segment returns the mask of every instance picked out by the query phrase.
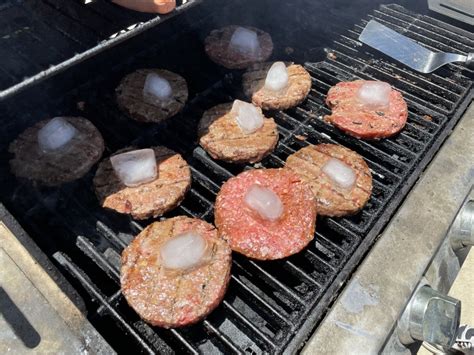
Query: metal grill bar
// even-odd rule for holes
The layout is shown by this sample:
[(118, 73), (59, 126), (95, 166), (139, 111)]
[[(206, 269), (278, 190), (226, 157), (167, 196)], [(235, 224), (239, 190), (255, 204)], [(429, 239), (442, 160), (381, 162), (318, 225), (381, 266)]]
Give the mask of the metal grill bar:
[(106, 258), (94, 247), (92, 243), (85, 238), (80, 235), (77, 239), (77, 246), (101, 268), (111, 279), (117, 282), (120, 278), (120, 273), (117, 267), (112, 266)]
[(209, 330), (222, 341), (224, 342), (224, 343), (233, 353), (238, 354), (245, 354), (239, 349), (238, 349), (226, 335), (222, 333), (213, 325), (207, 320), (204, 320), (203, 323), (205, 327)]
[(94, 298), (98, 300), (107, 310), (111, 314), (118, 320), (121, 326), (125, 329), (127, 333), (132, 335), (140, 344), (144, 350), (150, 354), (154, 354), (154, 351), (142, 339), (135, 331), (118, 313), (111, 305), (109, 305), (105, 298), (94, 284), (93, 284), (88, 276), (74, 265), (68, 257), (62, 253), (58, 252), (54, 256), (57, 262), (61, 264), (67, 271), (74, 275), (74, 277), (81, 281), (82, 285), (92, 294)]
[[(470, 45), (462, 42), (460, 36), (455, 39), (444, 36), (443, 33), (431, 26), (426, 27), (418, 26), (419, 20), (408, 16), (404, 17), (396, 16), (400, 14), (390, 10), (386, 13), (376, 10), (373, 16), (381, 20), (383, 19), (386, 23), (391, 23), (400, 25), (404, 28), (403, 32), (409, 32), (419, 36), (423, 42), (433, 43), (439, 50), (444, 48), (453, 51), (459, 50), (461, 52), (468, 52), (471, 44), (472, 47), (472, 40)], [(448, 39), (449, 46), (446, 44)]]
[[(137, 22), (139, 19), (133, 15), (136, 13), (130, 11), (126, 12), (122, 9), (112, 4), (108, 1), (93, 1), (85, 5), (88, 10), (93, 12), (97, 15), (105, 20), (121, 27), (121, 28), (129, 26), (131, 22)], [(84, 6), (84, 0), (75, 0), (76, 2), (81, 4), (81, 6)]]
[[(112, 31), (111, 24), (107, 19), (102, 16), (100, 16), (90, 10), (89, 7), (74, 1), (68, 1), (66, 4), (64, 1), (56, 0), (42, 0), (43, 3), (49, 6), (59, 13), (67, 17), (71, 21), (91, 31), (98, 36), (107, 36)], [(86, 17), (87, 21), (84, 21)]]
[(275, 344), (268, 338), (266, 334), (261, 331), (253, 322), (248, 319), (241, 313), (230, 303), (225, 299), (222, 303), (229, 312), (229, 316), (235, 320), (243, 325), (243, 327), (249, 330), (253, 333), (252, 339), (258, 341), (259, 345), (263, 347), (263, 349), (267, 350), (275, 348)]
[(274, 317), (279, 318), (279, 320), (287, 325), (290, 325), (290, 322), (278, 311), (269, 303), (266, 301), (255, 292), (243, 282), (238, 278), (234, 275), (231, 275), (231, 279), (245, 292), (249, 294), (251, 297), (259, 302), (272, 313)]
[(290, 269), (292, 273), (293, 274), (299, 278), (303, 279), (310, 283), (319, 288), (321, 288), (321, 284), (308, 273), (303, 270), (290, 261), (286, 261), (284, 265), (290, 267), (287, 269)]
[[(41, 23), (43, 23), (47, 26), (53, 28), (61, 34), (79, 44), (84, 48), (88, 48), (96, 44), (97, 40), (96, 34), (90, 29), (70, 20), (67, 16), (57, 11), (52, 7), (40, 0), (33, 0), (20, 4), (24, 7), (26, 15), (37, 14), (41, 16)], [(38, 15), (35, 19), (39, 19)]]

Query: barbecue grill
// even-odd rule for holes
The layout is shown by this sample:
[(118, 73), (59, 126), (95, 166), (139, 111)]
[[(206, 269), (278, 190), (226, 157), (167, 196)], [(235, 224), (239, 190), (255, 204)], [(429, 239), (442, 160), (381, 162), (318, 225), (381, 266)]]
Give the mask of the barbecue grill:
[[(84, 312), (92, 325), (116, 351), (152, 353), (278, 353), (298, 351), (316, 328), (356, 268), (472, 101), (474, 72), (460, 65), (451, 64), (429, 75), (418, 74), (364, 46), (357, 39), (365, 24), (372, 18), (418, 41), (429, 49), (465, 54), (474, 51), (474, 34), (442, 20), (393, 4), (373, 9), (370, 0), (352, 11), (344, 12), (345, 1), (318, 3), (304, 0), (277, 4), (267, 0), (257, 4), (240, 0), (222, 3), (214, 0), (183, 2), (172, 15), (160, 17), (129, 12), (103, 0), (85, 4), (81, 1), (32, 0), (28, 1), (8, 1), (0, 7), (4, 45), (0, 46), (0, 90), (2, 126), (0, 141), (0, 200), (60, 272), (64, 291), (78, 303), (84, 302)], [(229, 288), (223, 303), (202, 322), (182, 329), (166, 330), (146, 325), (128, 306), (119, 289), (120, 252), (150, 221), (136, 221), (103, 209), (98, 204), (91, 184), (94, 170), (80, 180), (54, 188), (46, 188), (16, 179), (9, 173), (7, 146), (25, 128), (42, 119), (62, 114), (88, 117), (102, 133), (108, 153), (130, 145), (140, 147), (161, 144), (181, 153), (191, 166), (193, 181), (191, 190), (180, 207), (164, 216), (186, 215), (213, 222), (213, 202), (222, 182), (245, 169), (281, 167), (287, 156), (307, 144), (330, 143), (342, 144), (363, 156), (373, 173), (374, 191), (367, 206), (355, 216), (340, 218), (318, 218), (315, 239), (303, 252), (281, 261), (257, 262), (235, 254)], [(203, 112), (214, 105), (244, 97), (240, 85), (241, 72), (219, 68), (205, 57), (202, 40), (212, 28), (234, 23), (251, 24), (271, 33), (276, 47), (272, 59), (302, 62), (311, 75), (313, 86), (308, 99), (295, 109), (273, 113), (281, 136), (275, 151), (260, 164), (241, 166), (214, 161), (196, 143), (197, 124)], [(327, 90), (338, 82), (357, 79), (384, 80), (401, 92), (408, 104), (409, 114), (406, 128), (395, 137), (373, 142), (359, 140), (343, 134), (322, 119), (330, 110), (323, 104)], [(190, 98), (184, 112), (160, 125), (144, 125), (131, 120), (117, 108), (113, 92), (123, 75), (142, 67), (161, 67), (174, 71), (188, 79)], [(316, 23), (311, 11), (326, 11), (329, 19)], [(268, 14), (270, 5), (275, 11)]]

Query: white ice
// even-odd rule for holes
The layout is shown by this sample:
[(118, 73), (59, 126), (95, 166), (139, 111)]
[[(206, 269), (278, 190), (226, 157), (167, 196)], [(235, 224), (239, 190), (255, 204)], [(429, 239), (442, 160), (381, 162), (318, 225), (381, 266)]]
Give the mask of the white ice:
[(115, 155), (110, 158), (111, 163), (114, 170), (117, 175), (122, 182), (124, 184), (129, 187), (135, 187), (155, 180), (157, 176), (157, 167), (155, 153), (153, 149), (142, 149), (127, 152)]
[(358, 91), (358, 99), (360, 103), (364, 106), (371, 108), (387, 108), (390, 103), (390, 98), (391, 86), (387, 83), (379, 81), (368, 81), (361, 86)]
[(275, 192), (268, 188), (260, 186), (261, 185), (253, 184), (248, 190), (244, 198), (245, 203), (252, 209), (258, 213), (261, 217), (267, 220), (274, 221), (281, 217), (283, 213), (283, 205), (281, 200)]
[(207, 244), (205, 239), (198, 233), (193, 231), (190, 231), (171, 238), (163, 244), (160, 250), (162, 265), (168, 269), (179, 269), (184, 270), (195, 266), (201, 263), (206, 253)]
[(235, 115), (237, 123), (241, 129), (245, 134), (252, 134), (263, 126), (263, 116), (257, 107), (252, 104), (239, 100), (235, 100), (233, 104), (231, 112)]
[(356, 175), (352, 168), (340, 160), (335, 158), (330, 158), (322, 168), (323, 173), (327, 175), (333, 182), (343, 188), (347, 189), (352, 188), (356, 180)]
[(232, 35), (229, 43), (229, 47), (234, 50), (244, 54), (252, 56), (256, 56), (260, 49), (260, 44), (258, 38), (257, 32), (242, 27), (238, 27)]
[(146, 98), (146, 96), (150, 96), (156, 99), (163, 101), (170, 99), (172, 95), (172, 89), (168, 80), (155, 73), (149, 73), (146, 78), (143, 90), (143, 94)]
[(271, 67), (267, 74), (265, 81), (265, 88), (272, 91), (279, 91), (287, 87), (289, 80), (288, 71), (286, 66), (284, 62), (275, 62)]
[(77, 133), (76, 128), (62, 117), (57, 117), (52, 119), (44, 126), (38, 131), (37, 138), (40, 149), (46, 152), (56, 150), (64, 146), (71, 141), (71, 140)]

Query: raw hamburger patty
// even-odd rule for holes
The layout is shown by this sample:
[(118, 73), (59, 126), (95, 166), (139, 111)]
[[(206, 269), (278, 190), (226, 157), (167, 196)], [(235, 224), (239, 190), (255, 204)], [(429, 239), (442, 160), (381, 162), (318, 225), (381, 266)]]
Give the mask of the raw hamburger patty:
[(246, 96), (250, 98), (255, 105), (267, 110), (284, 110), (297, 105), (304, 101), (310, 90), (312, 84), (310, 75), (302, 66), (290, 63), (286, 63), (289, 78), (288, 87), (278, 92), (272, 91), (264, 88), (266, 78), (268, 71), (273, 63), (259, 63), (253, 65), (243, 76), (243, 89)]
[[(191, 173), (188, 165), (181, 155), (167, 148), (161, 146), (151, 147), (155, 152), (158, 172), (158, 177), (154, 181), (135, 187), (128, 187), (124, 185), (115, 173), (109, 158), (102, 161), (99, 166), (93, 181), (96, 193), (102, 207), (112, 209), (120, 213), (129, 214), (136, 219), (143, 219), (160, 216), (166, 212), (178, 206), (184, 198), (191, 185)], [(117, 152), (116, 154), (134, 150), (134, 148), (127, 148)]]
[[(358, 154), (351, 150), (341, 146), (332, 144), (321, 144), (315, 146), (311, 145), (303, 148), (288, 157), (286, 163), (286, 167), (296, 173), (309, 184), (313, 192), (316, 197), (316, 201), (318, 214), (328, 216), (340, 216), (354, 214), (364, 207), (370, 197), (372, 190), (372, 178), (370, 170), (362, 157)], [(350, 167), (356, 173), (356, 180), (352, 189), (345, 189), (337, 185), (325, 174), (321, 170), (330, 158), (335, 158), (340, 160)]]
[(232, 103), (218, 105), (206, 111), (203, 116), (199, 124), (198, 133), (200, 138), (199, 142), (202, 147), (215, 159), (233, 163), (258, 162), (273, 151), (278, 141), (278, 133), (276, 124), (272, 118), (264, 118), (264, 124), (260, 129), (253, 133), (249, 134), (245, 134), (236, 122), (235, 115), (231, 113)]
[(94, 125), (86, 119), (81, 117), (62, 117), (77, 129), (77, 133), (67, 145), (55, 151), (44, 152), (39, 148), (38, 141), (38, 131), (50, 121), (49, 119), (38, 122), (33, 126), (28, 128), (22, 133), (9, 145), (9, 152), (13, 154), (14, 158), (10, 161), (11, 172), (16, 176), (36, 181), (48, 186), (53, 186), (72, 181), (80, 178), (86, 174), (95, 163), (99, 160), (103, 153), (104, 149), (104, 142), (100, 133)]
[[(308, 185), (302, 181), (299, 176), (286, 169), (263, 169), (246, 171), (233, 178), (229, 179), (222, 187), (217, 197), (215, 207), (215, 223), (221, 236), (228, 241), (233, 250), (255, 259), (266, 260), (280, 259), (296, 253), (303, 249), (314, 237), (316, 218), (316, 206), (314, 197)], [(279, 197), (283, 205), (283, 215), (275, 221), (265, 220), (244, 203), (244, 198), (248, 190), (254, 184), (271, 189)]]
[[(201, 220), (180, 216), (160, 222), (155, 222), (142, 231), (122, 253), (121, 284), (122, 292), (128, 303), (138, 314), (145, 321), (153, 325), (168, 328), (179, 327), (195, 323), (202, 319), (218, 306), (224, 295), (230, 278), (231, 260), (231, 251), (227, 243), (218, 237), (217, 230), (211, 225)], [(170, 238), (189, 231), (198, 232), (207, 242), (208, 255), (204, 263), (188, 270), (168, 270), (163, 267), (159, 251), (161, 246)]]
[(332, 110), (332, 114), (324, 118), (326, 120), (346, 133), (355, 137), (363, 139), (376, 139), (389, 137), (399, 132), (404, 126), (407, 120), (408, 114), (408, 110), (407, 105), (400, 92), (392, 89), (390, 96), (390, 106), (386, 109), (367, 109), (358, 102), (357, 95), (359, 88), (367, 81), (361, 80), (349, 82), (341, 82), (332, 87), (329, 91), (326, 99), (326, 103)]
[[(210, 59), (216, 63), (230, 69), (244, 69), (256, 62), (261, 62), (266, 60), (271, 56), (273, 49), (273, 43), (270, 35), (262, 30), (253, 27), (245, 26), (239, 26), (232, 25), (211, 31), (205, 41), (205, 50)], [(260, 52), (253, 58), (234, 50), (229, 50), (229, 44), (233, 34), (237, 28), (242, 27), (257, 33), (258, 39), (260, 46)]]
[[(188, 93), (187, 84), (184, 78), (179, 75), (167, 70), (157, 69), (140, 69), (130, 74), (123, 78), (116, 90), (116, 96), (119, 107), (125, 111), (132, 119), (142, 122), (160, 122), (168, 118), (173, 116), (182, 110), (188, 98)], [(146, 78), (149, 73), (155, 73), (169, 82), (172, 90), (172, 96), (170, 100), (162, 103), (153, 102), (143, 96), (143, 90)]]

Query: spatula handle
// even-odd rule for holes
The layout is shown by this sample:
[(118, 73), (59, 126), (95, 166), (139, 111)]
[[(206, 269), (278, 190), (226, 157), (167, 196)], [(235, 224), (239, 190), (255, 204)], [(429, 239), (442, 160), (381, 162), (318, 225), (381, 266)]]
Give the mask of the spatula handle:
[(469, 68), (474, 69), (474, 53), (468, 53), (466, 62), (466, 66)]

